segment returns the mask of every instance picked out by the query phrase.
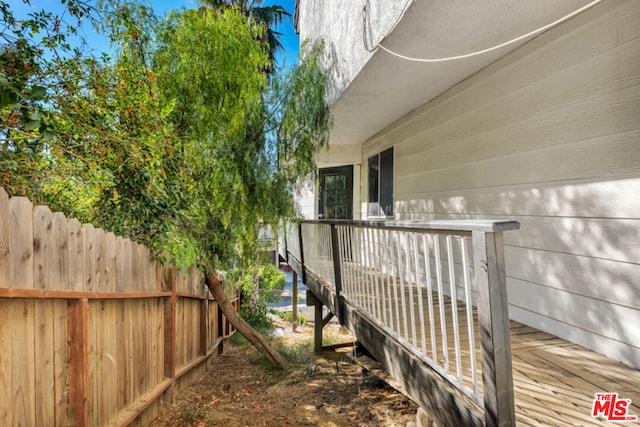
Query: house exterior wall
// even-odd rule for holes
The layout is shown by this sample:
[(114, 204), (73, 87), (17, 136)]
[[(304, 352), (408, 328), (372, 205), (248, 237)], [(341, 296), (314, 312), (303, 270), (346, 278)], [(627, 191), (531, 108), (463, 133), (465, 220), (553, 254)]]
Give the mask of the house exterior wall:
[(539, 37), (455, 87), (363, 144), (362, 195), (366, 195), (366, 158), (394, 145), (395, 161), (395, 219), (490, 218), (510, 218), (521, 222), (521, 230), (504, 234), (510, 313), (512, 318), (640, 368), (640, 176), (640, 1), (630, 0), (604, 3)]
[(351, 1), (337, 0), (298, 0), (300, 27), (300, 41), (322, 39), (325, 44), (325, 54), (326, 66), (330, 73), (330, 79), (332, 86), (329, 91), (329, 104), (333, 103), (349, 85), (371, 57), (372, 53), (366, 50), (362, 42), (362, 34), (363, 28), (362, 11), (365, 4), (369, 4), (370, 27), (372, 40), (379, 40), (400, 16), (407, 4), (406, 0), (355, 0)]

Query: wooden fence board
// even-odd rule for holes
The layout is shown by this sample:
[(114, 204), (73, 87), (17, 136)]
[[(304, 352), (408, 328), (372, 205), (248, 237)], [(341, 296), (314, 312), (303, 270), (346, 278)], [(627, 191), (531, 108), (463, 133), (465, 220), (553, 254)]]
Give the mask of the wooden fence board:
[[(98, 371), (97, 366), (100, 362), (97, 347), (98, 322), (99, 312), (96, 300), (89, 303), (87, 326), (87, 356), (88, 360), (87, 373), (88, 377), (87, 382), (87, 416), (89, 425), (94, 426), (100, 425), (98, 418), (98, 408), (101, 391), (97, 379)], [(87, 268), (85, 277), (90, 276), (91, 269), (84, 261)], [(92, 237), (92, 230), (84, 234), (85, 239)], [(87, 243), (93, 244), (85, 240), (85, 255), (92, 250), (86, 247)], [(90, 286), (92, 279), (87, 279), (86, 285)], [(86, 224), (83, 228), (86, 232)]]
[(84, 282), (84, 266), (82, 229), (80, 222), (76, 219), (71, 219), (68, 223), (68, 239), (69, 285), (69, 289), (74, 290), (83, 290)]
[[(134, 322), (135, 321), (134, 312), (136, 301), (130, 299), (125, 301), (125, 335), (118, 338), (124, 341), (124, 345), (126, 349), (126, 360), (124, 361), (126, 366), (126, 375), (125, 380), (126, 382), (125, 393), (127, 405), (131, 404), (135, 401), (137, 388), (135, 378), (134, 349), (135, 349)], [(130, 254), (130, 244), (124, 245), (129, 249), (128, 253)], [(131, 272), (129, 269), (129, 277), (131, 277)]]
[(10, 247), (10, 219), (9, 198), (5, 190), (0, 186), (0, 287), (9, 287), (10, 281), (10, 255), (9, 251)]
[(126, 300), (118, 300), (116, 303), (117, 314), (116, 329), (117, 344), (116, 342), (117, 350), (116, 364), (117, 370), (117, 407), (119, 412), (125, 410), (127, 406), (126, 391), (127, 384), (126, 379), (127, 369), (126, 371), (127, 349), (125, 343), (127, 341), (126, 324)]
[(94, 228), (94, 251), (95, 256), (94, 273), (95, 282), (94, 283), (94, 289), (99, 292), (105, 292), (106, 282), (105, 284), (106, 256), (106, 238), (105, 231), (100, 228)]
[(36, 425), (42, 426), (51, 424), (55, 417), (55, 384), (53, 326), (55, 321), (54, 314), (54, 300), (41, 300), (33, 302), (35, 306), (35, 349), (34, 353), (35, 359), (35, 370), (36, 374), (35, 393)]
[(117, 255), (116, 236), (112, 233), (106, 233), (105, 238), (105, 268), (104, 291), (107, 292), (116, 292), (116, 281), (117, 277), (116, 270), (116, 259)]
[(55, 243), (52, 247), (52, 251), (51, 279), (50, 288), (64, 290), (69, 289), (69, 244), (68, 239), (69, 235), (68, 226), (68, 221), (64, 214), (57, 212), (52, 216), (52, 238)]
[[(117, 398), (118, 373), (116, 360), (117, 356), (117, 338), (115, 328), (103, 328), (100, 341), (101, 345), (100, 350), (102, 355), (101, 372), (101, 384), (104, 398), (101, 401), (101, 418), (104, 423), (108, 423), (117, 416), (118, 411)], [(102, 301), (103, 315), (102, 320), (107, 324), (112, 325), (116, 323), (117, 315), (117, 301)]]
[(52, 214), (49, 208), (45, 206), (36, 206), (33, 210), (33, 215), (34, 219), (33, 226), (33, 255), (34, 277), (34, 287), (38, 289), (44, 289), (50, 284), (50, 279), (48, 276), (51, 272), (51, 260), (47, 259), (53, 251), (49, 247), (53, 242), (50, 231), (52, 227)]
[(65, 300), (54, 300), (53, 305), (53, 315), (54, 319), (53, 330), (53, 342), (54, 352), (53, 356), (54, 366), (54, 403), (55, 421), (54, 426), (59, 427), (67, 427), (70, 423), (68, 417), (68, 391), (67, 380), (69, 372), (68, 367), (68, 302)]
[(81, 232), (82, 236), (83, 259), (84, 261), (83, 267), (84, 279), (83, 290), (88, 291), (94, 291), (96, 279), (95, 275), (96, 269), (96, 260), (94, 236), (95, 232), (95, 228), (90, 224), (83, 224)]
[(35, 363), (33, 346), (35, 337), (34, 324), (34, 301), (18, 299), (11, 304), (10, 321), (12, 333), (12, 399), (13, 425), (34, 426), (36, 421), (35, 416), (35, 374), (34, 367)]
[[(12, 311), (12, 307), (17, 301), (0, 299), (0, 425), (8, 426), (13, 424), (12, 416), (13, 406), (12, 386), (13, 352), (13, 343), (11, 331), (12, 325), (11, 319)], [(2, 194), (0, 192), (0, 199)]]
[(32, 206), (29, 200), (23, 197), (12, 197), (9, 202), (10, 216), (10, 258), (11, 262), (10, 273), (10, 279), (11, 287), (18, 288), (33, 288), (33, 217)]

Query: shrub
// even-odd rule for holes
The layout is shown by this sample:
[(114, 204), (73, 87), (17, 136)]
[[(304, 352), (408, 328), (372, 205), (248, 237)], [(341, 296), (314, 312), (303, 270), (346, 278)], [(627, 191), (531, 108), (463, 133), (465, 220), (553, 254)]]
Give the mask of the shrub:
[(284, 289), (285, 285), (285, 275), (273, 264), (265, 264), (257, 269), (256, 274), (245, 274), (241, 281), (242, 296), (241, 313), (242, 317), (249, 323), (254, 326), (270, 326), (271, 322), (267, 316), (267, 304), (271, 302), (275, 302), (279, 297), (275, 291), (280, 291)]

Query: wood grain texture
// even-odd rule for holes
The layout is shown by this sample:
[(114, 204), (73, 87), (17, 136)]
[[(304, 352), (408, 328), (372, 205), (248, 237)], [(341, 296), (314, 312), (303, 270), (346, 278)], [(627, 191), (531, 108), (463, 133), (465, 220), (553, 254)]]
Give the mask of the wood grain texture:
[(31, 202), (27, 198), (21, 197), (12, 197), (9, 202), (10, 218), (10, 279), (11, 287), (18, 288), (34, 288), (33, 246), (33, 215)]
[(69, 272), (69, 244), (68, 221), (64, 214), (57, 212), (52, 216), (52, 234), (51, 238), (53, 242), (51, 253), (52, 254), (51, 275), (51, 288), (65, 290), (70, 289)]
[(10, 250), (10, 231), (11, 229), (10, 216), (9, 197), (4, 189), (0, 186), (0, 287), (9, 287), (10, 281), (10, 268), (11, 263)]
[(85, 283), (84, 280), (84, 244), (82, 230), (82, 226), (77, 219), (71, 219), (68, 223), (68, 245), (69, 267), (69, 289), (76, 290), (84, 290)]

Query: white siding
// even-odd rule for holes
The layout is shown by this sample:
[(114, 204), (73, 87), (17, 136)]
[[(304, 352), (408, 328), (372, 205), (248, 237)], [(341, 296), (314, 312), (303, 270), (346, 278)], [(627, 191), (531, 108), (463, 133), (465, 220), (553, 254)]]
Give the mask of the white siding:
[(390, 146), (395, 146), (395, 210), (397, 219), (470, 218), (512, 218), (521, 222), (521, 231), (505, 233), (507, 272), (512, 317), (640, 368), (640, 180), (640, 0), (604, 2), (588, 12), (548, 32), (445, 93), (365, 143), (362, 155), (363, 159)]

